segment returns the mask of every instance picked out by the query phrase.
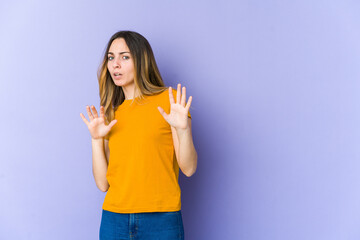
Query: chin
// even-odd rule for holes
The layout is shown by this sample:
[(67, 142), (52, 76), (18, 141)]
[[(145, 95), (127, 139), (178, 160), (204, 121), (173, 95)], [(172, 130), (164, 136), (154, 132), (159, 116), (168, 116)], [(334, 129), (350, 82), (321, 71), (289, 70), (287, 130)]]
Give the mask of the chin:
[(119, 82), (119, 80), (115, 80), (114, 83), (116, 86), (123, 87), (131, 83), (128, 82), (125, 82), (120, 80)]

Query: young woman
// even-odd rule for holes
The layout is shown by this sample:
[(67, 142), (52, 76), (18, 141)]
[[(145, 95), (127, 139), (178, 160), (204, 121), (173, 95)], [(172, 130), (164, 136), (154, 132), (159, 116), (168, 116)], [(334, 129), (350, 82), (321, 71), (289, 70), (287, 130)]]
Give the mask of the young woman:
[(165, 87), (157, 66), (151, 46), (143, 36), (133, 31), (121, 31), (114, 34), (108, 42), (103, 61), (98, 72), (101, 108), (100, 106), (100, 116), (94, 106), (87, 106), (89, 122), (81, 112), (80, 116), (87, 126), (92, 137), (93, 173), (97, 187), (106, 194), (102, 208), (102, 215), (99, 234), (101, 240), (114, 239), (162, 239), (166, 240), (179, 239), (184, 239), (184, 231), (181, 210), (181, 192), (178, 182), (179, 168), (188, 178), (195, 173), (197, 166), (197, 155), (193, 142), (191, 128), (191, 116), (189, 110), (192, 100), (191, 95), (186, 103), (186, 88), (178, 84), (177, 90)]

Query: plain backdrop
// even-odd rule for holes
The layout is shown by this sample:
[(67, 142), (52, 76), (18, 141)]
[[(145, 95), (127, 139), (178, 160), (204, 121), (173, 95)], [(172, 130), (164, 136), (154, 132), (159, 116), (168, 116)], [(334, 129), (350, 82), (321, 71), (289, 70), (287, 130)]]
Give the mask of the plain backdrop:
[(0, 6), (0, 79), (1, 136), (0, 177), (0, 239), (33, 240), (98, 239), (102, 204), (106, 194), (97, 189), (92, 174), (91, 136), (79, 113), (86, 113), (86, 105), (94, 105), (99, 108), (99, 95), (96, 74), (109, 38), (118, 30), (131, 30), (139, 32), (149, 40), (166, 85), (175, 87), (178, 82), (187, 87), (187, 96), (194, 96), (191, 108), (194, 144), (198, 153), (198, 170), (190, 179), (181, 173), (179, 180), (182, 192), (182, 209), (186, 240), (242, 239), (247, 240), (355, 240), (360, 239), (360, 108), (360, 2), (352, 0), (297, 0), (289, 1), (273, 0), (177, 1), (171, 0), (135, 1), (1, 1)]

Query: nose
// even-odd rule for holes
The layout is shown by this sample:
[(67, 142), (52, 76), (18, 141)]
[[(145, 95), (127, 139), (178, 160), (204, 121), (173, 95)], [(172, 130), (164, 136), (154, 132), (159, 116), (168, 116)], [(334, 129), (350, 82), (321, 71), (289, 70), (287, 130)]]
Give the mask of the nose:
[(120, 61), (119, 59), (115, 58), (113, 61), (113, 66), (114, 70), (116, 68), (121, 68)]

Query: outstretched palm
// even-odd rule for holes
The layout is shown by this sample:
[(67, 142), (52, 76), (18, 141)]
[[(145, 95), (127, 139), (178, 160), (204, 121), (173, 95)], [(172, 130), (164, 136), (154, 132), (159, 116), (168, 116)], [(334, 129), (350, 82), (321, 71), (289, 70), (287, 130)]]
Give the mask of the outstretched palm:
[(188, 127), (188, 113), (192, 100), (192, 96), (190, 96), (188, 101), (186, 104), (186, 89), (184, 86), (182, 89), (182, 94), (181, 91), (181, 84), (178, 84), (177, 89), (177, 100), (175, 103), (171, 87), (169, 87), (170, 110), (170, 114), (166, 114), (164, 110), (160, 107), (158, 107), (159, 110), (162, 115), (167, 122), (173, 127), (177, 129), (184, 129)]
[[(102, 105), (100, 108), (100, 115), (99, 117), (95, 107), (94, 106), (90, 109), (89, 105), (88, 107), (87, 105), (87, 111), (89, 118), (89, 122), (81, 112), (80, 115), (83, 120), (87, 126), (93, 139), (96, 139), (101, 138), (106, 136), (111, 129), (112, 127), (117, 121), (116, 119), (112, 120), (107, 126), (105, 123), (105, 119), (104, 108)], [(94, 113), (91, 112), (92, 108), (92, 110)]]

